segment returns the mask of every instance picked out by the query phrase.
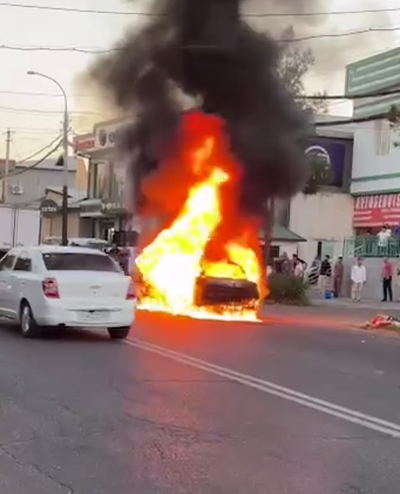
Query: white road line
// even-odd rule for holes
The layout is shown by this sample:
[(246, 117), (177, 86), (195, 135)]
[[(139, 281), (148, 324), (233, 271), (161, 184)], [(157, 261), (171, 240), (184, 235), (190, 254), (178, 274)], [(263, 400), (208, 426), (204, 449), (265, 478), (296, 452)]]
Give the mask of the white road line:
[(176, 361), (231, 380), (258, 390), (287, 400), (324, 413), (390, 436), (394, 438), (400, 438), (400, 425), (384, 420), (319, 399), (280, 385), (214, 364), (161, 346), (155, 345), (139, 339), (130, 338), (125, 341), (128, 345), (157, 354)]

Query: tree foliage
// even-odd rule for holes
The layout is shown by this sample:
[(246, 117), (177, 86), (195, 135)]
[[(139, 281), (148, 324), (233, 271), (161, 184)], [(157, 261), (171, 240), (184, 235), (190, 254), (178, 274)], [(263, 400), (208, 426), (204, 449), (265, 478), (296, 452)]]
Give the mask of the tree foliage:
[[(326, 93), (319, 93), (313, 96), (321, 96), (321, 99), (316, 98), (310, 99), (306, 99), (305, 82), (305, 77), (316, 61), (311, 49), (307, 48), (303, 49), (294, 43), (286, 43), (282, 49), (278, 67), (279, 74), (286, 86), (296, 99), (303, 109), (308, 110), (313, 113), (327, 113), (328, 109), (328, 101), (325, 97)], [(311, 175), (304, 191), (305, 194), (316, 194), (321, 186), (330, 185), (332, 181), (332, 172), (329, 164), (319, 156), (313, 155), (309, 157), (311, 168)], [(293, 31), (289, 30), (285, 37), (290, 39), (293, 35)]]
[(327, 113), (328, 109), (328, 102), (324, 97), (327, 93), (322, 92), (315, 94), (316, 98), (320, 95), (321, 99), (305, 99), (306, 93), (304, 84), (306, 75), (313, 66), (315, 62), (315, 58), (311, 49), (308, 48), (304, 49), (293, 43), (287, 43), (282, 49), (279, 61), (278, 70), (279, 74), (285, 85), (304, 109), (309, 110), (315, 113)]

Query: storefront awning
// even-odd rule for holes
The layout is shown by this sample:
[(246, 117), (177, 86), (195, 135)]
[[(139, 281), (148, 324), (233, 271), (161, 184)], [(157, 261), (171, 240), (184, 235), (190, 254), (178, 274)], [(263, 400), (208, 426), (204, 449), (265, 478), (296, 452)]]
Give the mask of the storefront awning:
[[(279, 225), (274, 225), (271, 238), (271, 241), (278, 242), (306, 242), (306, 239), (298, 235), (289, 229), (283, 226)], [(260, 233), (260, 239), (264, 241), (264, 232), (263, 229)]]

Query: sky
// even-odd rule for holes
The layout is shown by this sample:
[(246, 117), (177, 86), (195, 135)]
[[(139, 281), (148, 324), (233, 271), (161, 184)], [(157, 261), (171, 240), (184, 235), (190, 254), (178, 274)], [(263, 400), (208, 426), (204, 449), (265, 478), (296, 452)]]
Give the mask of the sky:
[[(124, 12), (131, 11), (145, 11), (146, 5), (139, 0), (19, 0), (8, 2), (0, 1), (0, 132), (0, 159), (5, 155), (5, 132), (8, 127), (12, 130), (11, 158), (20, 161), (37, 151), (55, 138), (61, 131), (63, 103), (59, 90), (52, 82), (35, 76), (27, 76), (28, 69), (41, 72), (58, 80), (68, 94), (72, 133), (91, 132), (94, 122), (103, 120), (105, 116), (93, 93), (76, 82), (96, 55), (74, 51), (49, 51), (48, 48), (81, 48), (88, 51), (107, 50), (131, 26), (143, 20), (143, 16), (101, 14), (45, 10), (17, 7), (16, 4)], [(350, 3), (344, 0), (298, 0), (298, 5), (310, 5), (302, 11), (329, 11), (398, 8), (395, 12), (380, 14), (357, 14), (285, 18), (281, 19), (279, 29), (292, 22), (297, 37), (330, 34), (340, 35), (349, 31), (379, 28), (389, 28), (388, 33), (377, 33), (371, 32), (354, 36), (339, 36), (332, 38), (318, 38), (302, 42), (313, 49), (316, 57), (315, 66), (307, 78), (307, 88), (311, 92), (325, 90), (329, 93), (343, 93), (345, 65), (358, 59), (400, 45), (400, 8), (397, 0), (354, 0)], [(331, 114), (350, 114), (351, 105), (337, 103), (331, 106)], [(270, 30), (264, 18), (255, 18), (254, 22), (257, 28)], [(257, 0), (250, 0), (246, 12), (259, 12), (262, 7), (256, 6)], [(47, 48), (41, 51), (32, 48)]]

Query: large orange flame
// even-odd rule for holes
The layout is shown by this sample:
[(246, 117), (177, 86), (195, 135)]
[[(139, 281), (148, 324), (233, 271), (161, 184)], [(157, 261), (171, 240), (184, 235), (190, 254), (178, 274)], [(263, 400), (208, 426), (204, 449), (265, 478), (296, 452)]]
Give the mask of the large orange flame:
[[(267, 295), (265, 271), (258, 236), (259, 223), (256, 219), (242, 217), (238, 205), (240, 181), (243, 172), (229, 150), (229, 141), (224, 130), (224, 121), (217, 117), (191, 111), (182, 117), (178, 148), (180, 153), (165, 161), (155, 175), (146, 180), (142, 189), (149, 205), (147, 215), (167, 215), (167, 223), (158, 235), (145, 246), (136, 261), (144, 289), (140, 298), (139, 307), (146, 310), (159, 311), (199, 318), (219, 318), (233, 320), (257, 320), (257, 303)], [(196, 287), (199, 276), (250, 281), (258, 286), (259, 299), (250, 301), (245, 307), (233, 304), (206, 306), (196, 305)]]

